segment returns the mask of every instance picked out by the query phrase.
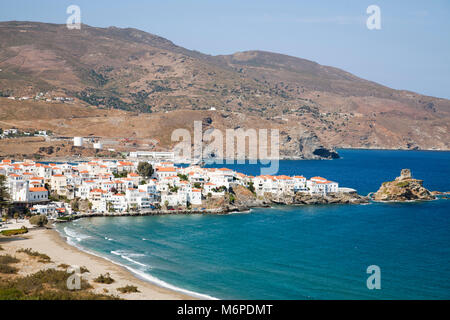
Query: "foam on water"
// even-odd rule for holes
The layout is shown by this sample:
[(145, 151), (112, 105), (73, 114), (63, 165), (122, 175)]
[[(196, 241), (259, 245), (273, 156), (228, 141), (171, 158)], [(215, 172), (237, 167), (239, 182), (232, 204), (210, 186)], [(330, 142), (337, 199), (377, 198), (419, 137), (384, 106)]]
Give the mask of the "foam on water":
[(118, 256), (126, 260), (142, 267), (150, 269), (151, 267), (147, 265), (137, 261), (131, 258), (132, 257), (144, 256), (146, 255), (129, 253), (122, 251), (115, 251), (113, 250), (109, 252), (111, 253)]
[(91, 237), (88, 235), (86, 235), (71, 229), (67, 227), (64, 227), (64, 231), (65, 233), (69, 238), (77, 240), (79, 242), (83, 241), (84, 240), (88, 239)]
[[(89, 250), (70, 240), (74, 239), (67, 236), (67, 229), (72, 235), (76, 233), (71, 231), (66, 227), (62, 230), (64, 230), (64, 234), (60, 232), (57, 227), (56, 229), (61, 235), (67, 239), (67, 243), (75, 247), (80, 250), (106, 260), (127, 269), (128, 270), (143, 280), (147, 281), (161, 287), (171, 290), (193, 297), (201, 299), (212, 300), (217, 300), (217, 298), (204, 294), (181, 288), (170, 284), (151, 275), (141, 271), (133, 268), (129, 266), (118, 262), (103, 255), (101, 255), (94, 251)], [(115, 252), (114, 255), (120, 256), (126, 260), (144, 266), (149, 267), (136, 261), (132, 261), (129, 257), (126, 258), (118, 252)], [(130, 254), (136, 256), (143, 256), (145, 255), (139, 254)]]
[(146, 280), (159, 286), (167, 288), (171, 290), (185, 294), (194, 297), (201, 299), (212, 300), (218, 300), (218, 299), (209, 295), (199, 293), (185, 289), (180, 288), (170, 284), (155, 277), (147, 273), (142, 272), (138, 270), (136, 270), (128, 266), (125, 266), (128, 270), (134, 273), (140, 277)]

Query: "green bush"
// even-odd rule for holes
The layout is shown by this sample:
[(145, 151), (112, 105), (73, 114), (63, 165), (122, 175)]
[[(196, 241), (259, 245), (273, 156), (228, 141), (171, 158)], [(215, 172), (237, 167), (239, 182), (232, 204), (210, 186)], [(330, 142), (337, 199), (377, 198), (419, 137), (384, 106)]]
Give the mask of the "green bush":
[(5, 236), (12, 236), (17, 235), (24, 234), (28, 232), (28, 229), (25, 227), (21, 227), (23, 228), (19, 229), (5, 230), (1, 231), (1, 234)]
[(4, 256), (0, 256), (0, 264), (6, 264), (17, 263), (21, 261), (15, 257), (13, 257), (10, 255), (2, 255)]
[(85, 266), (81, 266), (83, 267), (80, 267), (80, 271), (82, 274), (85, 273), (90, 273), (90, 272)]
[(21, 249), (16, 252), (23, 253), (24, 253), (32, 257), (36, 257), (39, 258), (39, 262), (47, 263), (51, 262), (51, 258), (47, 255), (42, 253), (40, 253), (29, 248), (25, 249)]
[(21, 300), (25, 296), (24, 293), (19, 290), (15, 288), (7, 288), (1, 289), (0, 287), (0, 300)]
[(249, 182), (247, 189), (253, 193), (254, 195), (255, 193), (254, 183), (253, 182)]
[(18, 269), (14, 267), (7, 264), (0, 264), (0, 273), (5, 274), (16, 274), (18, 270)]
[(101, 275), (94, 279), (94, 282), (99, 283), (106, 284), (110, 284), (114, 282), (115, 280), (112, 278), (111, 277), (109, 273), (107, 273), (104, 275), (101, 274)]
[(53, 269), (46, 270), (42, 270), (34, 274), (12, 280), (8, 280), (0, 282), (0, 300), (4, 299), (5, 300), (103, 300), (120, 299), (116, 296), (112, 296), (101, 294), (97, 294), (89, 291), (92, 287), (85, 279), (81, 279), (81, 289), (72, 291), (67, 288), (67, 280), (70, 275), (66, 272)]
[(116, 289), (122, 293), (136, 293), (140, 292), (136, 286), (128, 285), (127, 286)]
[(151, 164), (147, 162), (139, 162), (137, 169), (138, 174), (141, 176), (148, 178), (152, 176), (154, 172), (154, 170)]
[(20, 260), (16, 258), (9, 255), (2, 255), (4, 256), (0, 256), (0, 273), (5, 274), (16, 274), (18, 270), (18, 269), (14, 267), (9, 265), (9, 264), (16, 263), (20, 262)]
[(407, 181), (402, 181), (404, 182), (400, 182), (396, 184), (397, 187), (401, 187), (401, 188), (405, 187), (409, 185), (409, 182)]

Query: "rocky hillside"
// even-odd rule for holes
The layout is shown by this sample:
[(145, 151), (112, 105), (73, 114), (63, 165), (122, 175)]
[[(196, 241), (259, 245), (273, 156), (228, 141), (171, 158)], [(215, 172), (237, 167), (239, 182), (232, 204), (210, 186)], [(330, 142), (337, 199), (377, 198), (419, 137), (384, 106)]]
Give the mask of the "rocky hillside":
[[(96, 108), (92, 115), (76, 111), (82, 119), (82, 125), (78, 126), (77, 116), (65, 108), (60, 110), (61, 105), (52, 106), (55, 111), (52, 119), (38, 115), (34, 119), (34, 125), (44, 129), (50, 126), (55, 133), (67, 135), (70, 127), (80, 135), (117, 136), (128, 134), (156, 138), (161, 141), (161, 147), (170, 147), (170, 132), (157, 123), (163, 117), (185, 128), (192, 129), (192, 115), (197, 112), (196, 120), (202, 121), (209, 116), (214, 121), (206, 123), (209, 128), (278, 128), (281, 133), (281, 154), (288, 157), (307, 158), (334, 158), (333, 147), (423, 149), (449, 149), (448, 133), (450, 124), (450, 101), (405, 91), (394, 90), (357, 77), (340, 69), (324, 66), (311, 61), (274, 53), (258, 51), (241, 52), (224, 56), (211, 56), (182, 48), (163, 38), (136, 29), (98, 28), (83, 25), (81, 30), (69, 30), (63, 25), (29, 22), (0, 22), (0, 96), (33, 96), (40, 91), (53, 96), (74, 97), (74, 108)], [(0, 114), (0, 127), (28, 125), (26, 117), (15, 111), (16, 116)], [(116, 109), (120, 109), (123, 126), (106, 129), (101, 125), (99, 117), (114, 119), (118, 116)], [(33, 102), (12, 105), (4, 98), (0, 98), (0, 108), (11, 110), (20, 107), (35, 109)], [(143, 113), (148, 122), (138, 121)], [(212, 108), (217, 110), (210, 115), (205, 112)], [(186, 117), (186, 109), (195, 112)]]
[(409, 169), (402, 169), (400, 176), (393, 181), (388, 182), (384, 182), (378, 191), (372, 196), (375, 201), (401, 201), (424, 200), (433, 200), (437, 198), (429, 191), (423, 187), (423, 181), (413, 178)]

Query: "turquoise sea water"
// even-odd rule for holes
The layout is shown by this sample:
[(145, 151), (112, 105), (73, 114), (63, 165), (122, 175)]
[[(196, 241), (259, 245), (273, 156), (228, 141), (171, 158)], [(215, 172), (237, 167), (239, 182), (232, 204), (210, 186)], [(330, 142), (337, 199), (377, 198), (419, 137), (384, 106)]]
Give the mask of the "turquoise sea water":
[[(450, 299), (450, 199), (429, 202), (352, 205), (285, 207), (252, 210), (250, 214), (244, 213), (217, 216), (209, 215), (194, 215), (139, 217), (92, 218), (58, 225), (58, 230), (69, 239), (70, 243), (121, 264), (145, 279), (167, 286), (222, 299)], [(410, 168), (414, 176), (425, 181), (425, 186), (431, 190), (450, 191), (450, 152), (340, 150), (342, 159), (330, 161), (281, 161), (280, 174), (302, 174), (308, 177), (320, 175), (339, 182), (343, 186), (355, 188), (361, 195), (376, 191), (382, 182), (396, 178), (402, 168)], [(367, 275), (366, 270), (369, 265), (378, 265), (381, 270), (381, 290), (368, 290), (366, 286)], [(233, 169), (250, 174), (259, 174), (259, 169), (253, 165), (227, 165)]]

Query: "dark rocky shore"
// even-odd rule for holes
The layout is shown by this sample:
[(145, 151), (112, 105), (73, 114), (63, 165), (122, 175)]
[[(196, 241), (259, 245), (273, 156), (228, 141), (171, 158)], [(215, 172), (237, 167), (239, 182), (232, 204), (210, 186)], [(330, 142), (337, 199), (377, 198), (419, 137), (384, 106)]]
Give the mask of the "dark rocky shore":
[(315, 205), (338, 204), (363, 204), (369, 202), (369, 197), (358, 195), (355, 191), (335, 193), (331, 193), (325, 196), (319, 195), (311, 195), (307, 193), (297, 193), (294, 195), (286, 195), (279, 197), (274, 197), (269, 194), (265, 194), (264, 199), (259, 198), (253, 193), (245, 187), (239, 186), (233, 189), (232, 197), (229, 193), (225, 197), (218, 199), (211, 199), (206, 201), (205, 208), (201, 208), (170, 210), (166, 210), (162, 209), (137, 212), (113, 213), (84, 213), (75, 215), (69, 219), (57, 219), (56, 222), (66, 222), (82, 218), (91, 217), (106, 217), (129, 216), (145, 216), (162, 215), (185, 214), (227, 214), (235, 212), (245, 212), (255, 208), (267, 208), (276, 205)]

